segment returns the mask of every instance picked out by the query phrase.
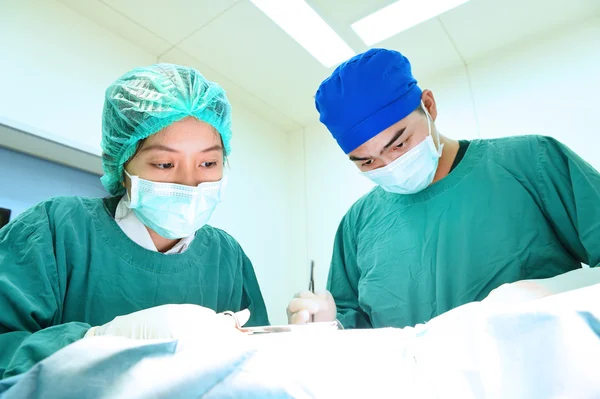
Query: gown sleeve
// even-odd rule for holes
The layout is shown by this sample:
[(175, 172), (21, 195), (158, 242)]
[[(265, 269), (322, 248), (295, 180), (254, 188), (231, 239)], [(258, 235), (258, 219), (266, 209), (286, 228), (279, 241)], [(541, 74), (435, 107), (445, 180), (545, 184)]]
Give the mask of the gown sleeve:
[(550, 222), (563, 245), (576, 259), (592, 267), (598, 266), (600, 262), (600, 173), (571, 150), (563, 144), (552, 138), (540, 138), (541, 147), (538, 156), (538, 176), (536, 176), (537, 190), (540, 197), (544, 214)]
[(239, 248), (241, 259), (241, 272), (238, 278), (242, 279), (241, 283), (242, 289), (240, 310), (246, 309), (250, 309), (250, 320), (244, 325), (248, 327), (265, 326), (269, 325), (269, 321), (267, 311), (257, 278), (252, 264), (241, 248)]
[(50, 218), (44, 205), (40, 204), (28, 211), (0, 230), (0, 379), (23, 373), (40, 361), (62, 348), (83, 337), (90, 326), (84, 323), (74, 322), (61, 324), (62, 297), (58, 282), (57, 262), (55, 256), (55, 242), (50, 225)]
[(332, 260), (328, 279), (327, 288), (333, 295), (337, 308), (337, 316), (339, 321), (343, 327), (348, 329), (355, 328), (372, 328), (372, 325), (367, 314), (360, 308), (358, 296), (358, 285), (360, 274), (357, 262), (357, 247), (354, 235), (355, 228), (351, 225), (349, 215), (346, 215), (340, 224), (335, 239)]

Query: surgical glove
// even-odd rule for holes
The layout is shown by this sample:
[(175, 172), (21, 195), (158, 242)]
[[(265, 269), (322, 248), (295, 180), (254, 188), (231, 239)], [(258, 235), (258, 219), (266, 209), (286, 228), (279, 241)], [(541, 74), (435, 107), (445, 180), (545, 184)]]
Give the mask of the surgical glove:
[[(93, 327), (86, 333), (85, 337), (96, 336), (119, 336), (134, 339), (146, 340), (153, 339), (178, 339), (186, 337), (199, 338), (208, 338), (212, 336), (219, 336), (219, 337), (241, 333), (236, 327), (235, 318), (222, 314), (218, 314), (211, 309), (192, 304), (167, 304), (139, 311), (126, 315), (117, 317), (110, 322), (101, 326)], [(248, 309), (235, 313), (240, 326), (246, 323), (251, 315)]]
[(327, 322), (336, 320), (337, 311), (335, 302), (333, 296), (329, 291), (325, 291), (315, 294), (309, 291), (304, 291), (295, 295), (294, 299), (289, 303), (287, 310), (288, 320), (289, 324), (304, 324), (310, 322), (313, 314), (315, 322)]
[(578, 269), (567, 272), (566, 273), (549, 278), (528, 280), (546, 289), (554, 294), (557, 294), (597, 284), (600, 284), (600, 268), (596, 267), (592, 268), (587, 267), (583, 267)]
[(483, 303), (503, 305), (522, 303), (548, 296), (554, 294), (548, 288), (531, 280), (516, 281), (518, 282), (504, 284), (490, 292), (486, 298), (481, 301)]

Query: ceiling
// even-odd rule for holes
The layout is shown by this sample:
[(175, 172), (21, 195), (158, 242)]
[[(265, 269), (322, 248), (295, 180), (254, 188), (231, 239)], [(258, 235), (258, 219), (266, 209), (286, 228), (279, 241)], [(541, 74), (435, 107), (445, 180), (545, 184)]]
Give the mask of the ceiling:
[[(209, 78), (220, 83), (234, 102), (243, 104), (248, 109), (287, 132), (315, 122), (318, 116), (314, 109), (313, 96), (320, 82), (331, 73), (332, 69), (325, 68), (272, 21), (247, 0), (99, 0), (58, 0), (63, 4), (156, 56), (158, 61), (184, 64), (196, 67)], [(402, 51), (411, 61), (417, 78), (429, 77), (448, 69), (462, 66), (512, 44), (600, 14), (600, 0), (472, 0), (467, 3), (375, 45)], [(368, 49), (350, 27), (353, 22), (395, 1), (391, 0), (307, 0), (321, 16), (358, 53)]]

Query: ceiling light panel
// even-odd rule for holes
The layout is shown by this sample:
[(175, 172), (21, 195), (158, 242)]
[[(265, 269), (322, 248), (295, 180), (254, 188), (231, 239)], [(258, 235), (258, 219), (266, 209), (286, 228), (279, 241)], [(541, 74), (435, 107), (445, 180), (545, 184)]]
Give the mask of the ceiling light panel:
[(375, 12), (351, 25), (352, 29), (356, 32), (367, 46), (380, 42), (401, 32), (444, 13), (469, 1), (470, 0), (400, 0)]
[(353, 50), (304, 0), (249, 0), (253, 4), (271, 19), (322, 64), (329, 68), (355, 55)]

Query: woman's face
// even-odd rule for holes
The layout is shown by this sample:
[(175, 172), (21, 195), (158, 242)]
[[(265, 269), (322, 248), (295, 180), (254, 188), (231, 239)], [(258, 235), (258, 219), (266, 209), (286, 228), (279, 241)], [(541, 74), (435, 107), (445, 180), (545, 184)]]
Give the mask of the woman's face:
[[(129, 174), (138, 176), (142, 179), (158, 182), (175, 183), (194, 187), (203, 182), (213, 182), (221, 180), (223, 176), (223, 168), (224, 152), (220, 136), (213, 127), (192, 117), (188, 117), (171, 125), (146, 139), (131, 160), (126, 164), (125, 168)], [(129, 179), (125, 177), (126, 186), (129, 190)]]

